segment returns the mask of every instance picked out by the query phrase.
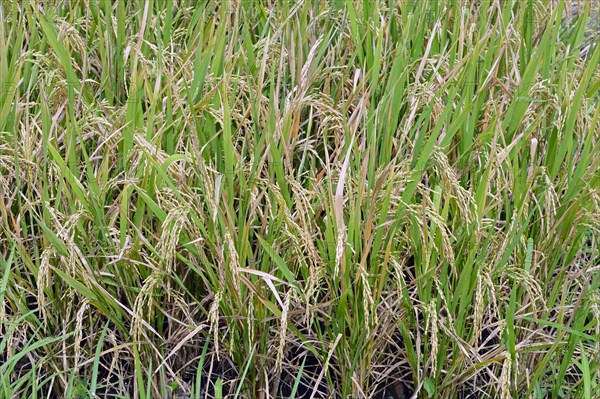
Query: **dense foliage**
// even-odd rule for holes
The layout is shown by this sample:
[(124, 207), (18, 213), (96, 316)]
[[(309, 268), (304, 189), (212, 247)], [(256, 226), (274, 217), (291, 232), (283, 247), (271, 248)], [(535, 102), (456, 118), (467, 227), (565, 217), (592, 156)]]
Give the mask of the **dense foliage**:
[(371, 398), (600, 398), (600, 127), (599, 9), (597, 1), (503, 0), (302, 1), (100, 0), (0, 1), (0, 398), (94, 397)]

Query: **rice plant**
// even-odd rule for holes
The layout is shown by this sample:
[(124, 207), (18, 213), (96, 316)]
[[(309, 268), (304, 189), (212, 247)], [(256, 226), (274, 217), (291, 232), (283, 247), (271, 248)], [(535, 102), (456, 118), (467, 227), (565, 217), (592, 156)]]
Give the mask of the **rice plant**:
[(596, 0), (142, 0), (0, 0), (0, 398), (369, 398), (378, 399), (437, 398), (600, 398), (600, 2)]

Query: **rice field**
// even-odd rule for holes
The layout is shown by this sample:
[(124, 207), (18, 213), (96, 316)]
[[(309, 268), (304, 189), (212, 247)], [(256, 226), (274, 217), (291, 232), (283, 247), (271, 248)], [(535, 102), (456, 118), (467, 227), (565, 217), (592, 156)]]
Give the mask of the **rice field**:
[(191, 398), (518, 399), (600, 399), (600, 0), (0, 0), (0, 398)]

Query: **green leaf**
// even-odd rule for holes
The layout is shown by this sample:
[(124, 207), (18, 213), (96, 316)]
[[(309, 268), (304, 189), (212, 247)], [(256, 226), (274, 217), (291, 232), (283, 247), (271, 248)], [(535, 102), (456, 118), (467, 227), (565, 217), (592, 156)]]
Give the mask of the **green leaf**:
[(434, 396), (436, 392), (436, 384), (434, 379), (432, 378), (426, 378), (423, 385), (426, 391), (429, 398), (435, 397)]

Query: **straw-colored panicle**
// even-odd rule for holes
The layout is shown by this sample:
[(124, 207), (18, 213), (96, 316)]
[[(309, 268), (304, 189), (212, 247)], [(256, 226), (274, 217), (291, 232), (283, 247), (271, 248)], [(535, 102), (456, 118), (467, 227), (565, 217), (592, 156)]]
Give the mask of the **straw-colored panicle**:
[(47, 248), (42, 253), (40, 265), (38, 270), (37, 283), (38, 290), (37, 291), (37, 298), (41, 313), (45, 320), (48, 316), (48, 311), (46, 306), (47, 304), (44, 290), (52, 286), (51, 260), (57, 255), (54, 248)]
[(473, 332), (473, 336), (471, 340), (471, 344), (477, 344), (481, 334), (482, 327), (482, 323), (484, 311), (484, 298), (485, 286), (482, 277), (481, 272), (478, 272), (477, 277), (476, 284), (474, 308), (474, 315)]
[(519, 87), (516, 91), (517, 99), (520, 103), (527, 104), (527, 108), (522, 120), (522, 126), (527, 128), (535, 124), (535, 119), (538, 114), (539, 116), (539, 108), (543, 106), (546, 107), (551, 107), (555, 109), (560, 107), (553, 103), (554, 97), (548, 94), (548, 89), (543, 82), (537, 81), (529, 85), (531, 86), (527, 91), (522, 88), (526, 86), (528, 82), (520, 82)]
[(454, 265), (455, 261), (455, 256), (452, 243), (455, 239), (449, 229), (442, 217), (435, 208), (432, 201), (427, 195), (423, 197), (424, 204), (423, 217), (427, 219), (435, 225), (440, 233), (442, 245), (441, 246), (441, 252), (451, 265)]
[(434, 376), (437, 371), (438, 361), (439, 343), (439, 339), (438, 334), (439, 330), (437, 310), (437, 303), (434, 298), (425, 308), (425, 314), (427, 319), (426, 324), (426, 328), (425, 333), (429, 335), (429, 339), (431, 350), (430, 362), (431, 361), (430, 375)]
[(542, 288), (540, 284), (533, 275), (519, 266), (511, 266), (502, 270), (500, 274), (504, 277), (517, 282), (520, 285), (524, 287), (528, 295), (530, 303), (534, 311), (542, 310), (546, 308)]
[(302, 239), (301, 245), (299, 248), (303, 249), (306, 254), (307, 262), (313, 266), (316, 267), (322, 266), (323, 260), (319, 253), (315, 244), (314, 229), (311, 217), (315, 212), (314, 207), (311, 203), (312, 198), (315, 194), (310, 192), (294, 181), (289, 184), (296, 195), (298, 211), (293, 215), (292, 220), (294, 220), (297, 231)]
[(154, 272), (149, 276), (147, 277), (140, 291), (136, 297), (133, 310), (133, 321), (130, 330), (131, 335), (134, 337), (137, 345), (141, 345), (141, 338), (143, 333), (143, 329), (145, 317), (149, 316), (151, 313), (152, 292), (163, 282), (164, 274), (161, 272)]
[(396, 294), (398, 298), (398, 301), (401, 301), (403, 296), (403, 291), (406, 286), (406, 282), (403, 267), (404, 269), (404, 265), (399, 262), (396, 256), (392, 256), (390, 259), (394, 272), (394, 277), (396, 288)]
[[(441, 245), (438, 249), (452, 266), (454, 264), (455, 258), (452, 242), (454, 239), (447, 226), (444, 222), (441, 216), (435, 208), (432, 201), (428, 196), (424, 195), (422, 205), (415, 204), (411, 204), (406, 207), (405, 211), (415, 217), (412, 219), (419, 224), (419, 233), (421, 242), (425, 242), (425, 233), (427, 228), (426, 224), (430, 222), (439, 229), (441, 240)], [(414, 245), (420, 245), (419, 243), (415, 242)]]
[(354, 141), (354, 137), (352, 137), (343, 163), (334, 197), (334, 209), (337, 232), (336, 257), (334, 273), (334, 276), (339, 277), (340, 267), (346, 246), (347, 234), (347, 228), (344, 221), (344, 189), (351, 155), (352, 145)]
[(500, 399), (512, 399), (511, 390), (511, 384), (512, 376), (511, 378), (512, 370), (512, 362), (511, 358), (508, 354), (503, 361), (502, 365), (502, 369), (499, 382), (499, 389), (501, 394)]
[[(499, 301), (497, 297), (496, 290), (498, 289), (497, 285), (493, 282), (492, 269), (493, 265), (490, 263), (484, 263), (481, 269), (480, 268), (481, 286), (477, 288), (481, 290), (481, 302), (478, 301), (476, 311), (479, 312), (477, 316), (483, 316), (483, 311), (485, 307), (485, 300), (487, 300), (489, 312), (489, 315), (493, 318), (500, 320), (501, 316), (499, 306)], [(479, 307), (480, 303), (484, 308)]]
[(544, 171), (543, 176), (546, 187), (544, 199), (544, 224), (546, 232), (549, 233), (552, 231), (552, 227), (555, 223), (555, 219), (557, 214), (557, 209), (560, 209), (560, 200), (558, 195), (554, 184), (548, 175), (546, 171)]
[(305, 301), (304, 312), (304, 316), (303, 320), (305, 325), (311, 325), (314, 321), (315, 314), (313, 310), (313, 302), (318, 303), (317, 295), (319, 291), (318, 292), (319, 280), (319, 275), (315, 272), (309, 270), (309, 278), (307, 284), (307, 288), (304, 292)]
[(292, 214), (286, 205), (284, 208), (286, 228), (285, 231), (286, 236), (290, 242), (287, 246), (291, 247), (297, 257), (300, 268), (304, 268), (308, 269), (308, 277), (305, 284), (300, 287), (304, 298), (306, 302), (305, 311), (305, 322), (309, 325), (311, 302), (317, 300), (316, 296), (318, 293), (319, 283), (323, 273), (323, 267), (324, 262), (316, 247), (314, 242), (315, 238), (310, 221), (308, 218), (314, 212), (310, 203), (310, 193), (296, 183), (291, 182), (291, 186), (297, 196), (297, 203), (298, 211)]
[(181, 233), (189, 222), (187, 217), (189, 210), (185, 207), (176, 207), (169, 212), (163, 224), (163, 226), (158, 247), (158, 251), (165, 264), (165, 273), (169, 274), (173, 271), (176, 255), (176, 250), (179, 243)]
[(279, 340), (277, 348), (277, 352), (275, 366), (275, 373), (277, 374), (281, 372), (282, 365), (285, 352), (285, 348), (287, 339), (288, 329), (288, 314), (291, 300), (292, 296), (292, 292), (291, 290), (286, 293), (280, 321), (279, 335), (278, 333)]
[(377, 325), (377, 312), (375, 308), (375, 301), (372, 295), (372, 289), (369, 283), (368, 274), (364, 266), (359, 264), (357, 267), (357, 272), (360, 278), (362, 288), (363, 306), (363, 310), (365, 323), (366, 333), (368, 337), (370, 333), (372, 326)]
[[(80, 31), (76, 29), (74, 25), (67, 22), (63, 20), (58, 20), (57, 28), (58, 38), (63, 42), (71, 47), (76, 51), (82, 56), (82, 60), (88, 60), (87, 53), (87, 47), (85, 39), (81, 36)], [(90, 66), (85, 64), (81, 66), (75, 64), (75, 68), (85, 68)]]
[[(410, 107), (415, 110), (415, 115), (419, 108), (430, 105), (432, 106), (431, 121), (434, 125), (438, 121), (442, 114), (445, 106), (443, 99), (436, 93), (437, 84), (433, 82), (415, 82), (410, 88), (413, 103), (415, 107)], [(422, 62), (426, 62), (427, 60), (423, 58)], [(411, 127), (406, 126), (406, 130)], [(428, 63), (424, 63), (423, 67)], [(411, 120), (410, 117), (407, 122)], [(410, 115), (414, 118), (413, 114)]]
[(434, 280), (436, 289), (437, 289), (438, 294), (441, 299), (441, 304), (442, 308), (445, 312), (445, 317), (451, 329), (453, 328), (454, 324), (454, 319), (447, 300), (443, 290), (442, 285), (438, 277), (435, 277)]
[[(38, 165), (27, 157), (20, 148), (15, 148), (11, 143), (0, 140), (0, 172), (0, 197), (5, 202), (4, 206), (10, 206), (14, 200), (11, 196), (11, 188), (13, 183), (17, 180), (27, 181), (29, 173), (37, 171)], [(6, 91), (6, 85), (1, 87)], [(19, 161), (17, 169), (16, 159)], [(36, 144), (32, 142), (32, 146)]]
[(229, 232), (225, 232), (225, 240), (227, 247), (228, 260), (227, 265), (229, 274), (235, 290), (239, 292), (240, 284), (238, 274), (238, 269), (240, 268), (239, 259), (238, 253), (236, 249), (235, 244)]
[[(435, 165), (435, 169), (438, 175), (442, 177), (443, 192), (449, 195), (449, 197), (455, 200), (458, 207), (461, 212), (461, 216), (467, 224), (479, 222), (476, 216), (477, 212), (477, 206), (472, 192), (464, 188), (460, 182), (454, 169), (450, 164), (446, 155), (439, 147), (434, 152), (434, 156), (436, 161)], [(479, 225), (475, 225), (478, 229)]]
[(246, 326), (248, 333), (248, 342), (249, 346), (254, 345), (255, 335), (255, 327), (254, 322), (255, 324), (254, 313), (254, 299), (252, 295), (248, 300), (248, 305), (246, 321)]
[(212, 335), (214, 343), (215, 351), (218, 360), (219, 358), (219, 343), (221, 339), (221, 336), (219, 328), (220, 314), (220, 303), (223, 298), (223, 293), (220, 289), (214, 296), (213, 301), (209, 309), (208, 318), (210, 326), (210, 331)]
[(79, 370), (79, 363), (81, 355), (81, 346), (84, 328), (84, 319), (88, 313), (89, 307), (89, 300), (85, 297), (81, 302), (80, 306), (76, 314), (76, 319), (74, 342), (74, 355), (75, 373), (77, 374)]
[(166, 290), (167, 295), (167, 299), (173, 302), (174, 306), (180, 313), (183, 317), (183, 320), (191, 325), (194, 324), (194, 315), (191, 311), (196, 310), (188, 304), (185, 300), (185, 296), (177, 290), (171, 288)]
[(335, 261), (334, 276), (340, 277), (340, 266), (342, 262), (342, 258), (344, 253), (346, 242), (347, 237), (347, 233), (344, 225), (339, 227), (336, 245), (336, 256)]

